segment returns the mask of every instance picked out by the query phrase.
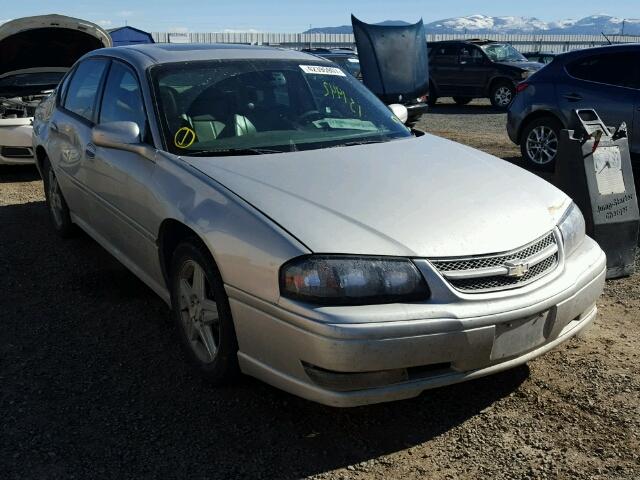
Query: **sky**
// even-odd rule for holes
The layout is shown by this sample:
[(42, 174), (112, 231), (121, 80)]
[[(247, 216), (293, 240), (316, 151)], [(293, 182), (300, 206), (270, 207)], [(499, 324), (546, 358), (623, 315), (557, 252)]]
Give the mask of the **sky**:
[(300, 32), (312, 27), (335, 26), (349, 24), (351, 12), (368, 23), (386, 20), (402, 20), (414, 22), (422, 18), (426, 23), (447, 18), (477, 14), (496, 16), (529, 16), (548, 21), (583, 17), (596, 14), (607, 14), (623, 18), (639, 18), (638, 0), (619, 0), (609, 3), (598, 0), (538, 0), (531, 2), (518, 2), (511, 0), (492, 0), (488, 2), (473, 0), (428, 1), (398, 0), (188, 0), (0, 0), (0, 21), (27, 16), (54, 13), (72, 16), (96, 22), (109, 29), (127, 24), (149, 31), (189, 31), (198, 32), (229, 31)]

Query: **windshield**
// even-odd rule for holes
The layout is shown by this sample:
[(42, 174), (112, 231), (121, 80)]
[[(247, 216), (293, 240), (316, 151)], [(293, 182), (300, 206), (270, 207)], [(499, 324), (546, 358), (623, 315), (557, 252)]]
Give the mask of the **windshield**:
[(180, 155), (227, 155), (235, 153), (277, 153), (392, 140), (411, 136), (410, 131), (370, 92), (356, 79), (336, 66), (311, 60), (217, 60), (213, 61), (163, 65), (152, 70), (152, 76), (166, 145), (170, 152)]
[(525, 62), (528, 60), (513, 47), (507, 44), (488, 44), (481, 47), (488, 56), (493, 62)]

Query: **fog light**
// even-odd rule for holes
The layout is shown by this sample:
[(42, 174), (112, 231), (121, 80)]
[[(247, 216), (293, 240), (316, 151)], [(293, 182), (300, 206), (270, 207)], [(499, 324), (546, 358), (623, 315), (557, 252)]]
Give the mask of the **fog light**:
[(406, 369), (400, 369), (369, 372), (339, 372), (327, 370), (304, 362), (301, 362), (309, 378), (318, 385), (334, 391), (339, 391), (343, 392), (360, 390), (384, 386), (408, 381), (409, 377)]

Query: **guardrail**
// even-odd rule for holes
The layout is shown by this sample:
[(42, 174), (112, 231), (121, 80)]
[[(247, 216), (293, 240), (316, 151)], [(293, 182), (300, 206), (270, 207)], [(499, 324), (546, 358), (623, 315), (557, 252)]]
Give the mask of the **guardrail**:
[[(154, 41), (162, 43), (227, 43), (269, 45), (278, 45), (289, 48), (327, 47), (325, 48), (354, 47), (355, 43), (353, 34), (325, 34), (233, 32), (188, 33), (152, 32)], [(427, 42), (445, 40), (457, 40), (477, 37), (509, 43), (521, 51), (542, 51), (559, 53), (572, 50), (604, 45), (608, 43), (603, 35), (556, 35), (534, 34), (490, 34), (480, 35), (471, 33), (469, 34), (427, 34)], [(609, 35), (609, 40), (613, 43), (640, 43), (640, 36)]]

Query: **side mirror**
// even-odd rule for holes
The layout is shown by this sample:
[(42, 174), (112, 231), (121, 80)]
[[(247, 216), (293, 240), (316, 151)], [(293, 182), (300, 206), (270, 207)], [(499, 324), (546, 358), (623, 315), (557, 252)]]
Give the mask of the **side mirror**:
[(136, 153), (152, 161), (155, 159), (155, 150), (149, 146), (140, 142), (140, 128), (136, 123), (128, 121), (117, 121), (115, 122), (109, 122), (97, 125), (92, 130), (92, 142), (97, 146)]
[(408, 119), (408, 111), (406, 107), (404, 105), (400, 104), (392, 104), (388, 106), (388, 107), (397, 118), (405, 125)]

